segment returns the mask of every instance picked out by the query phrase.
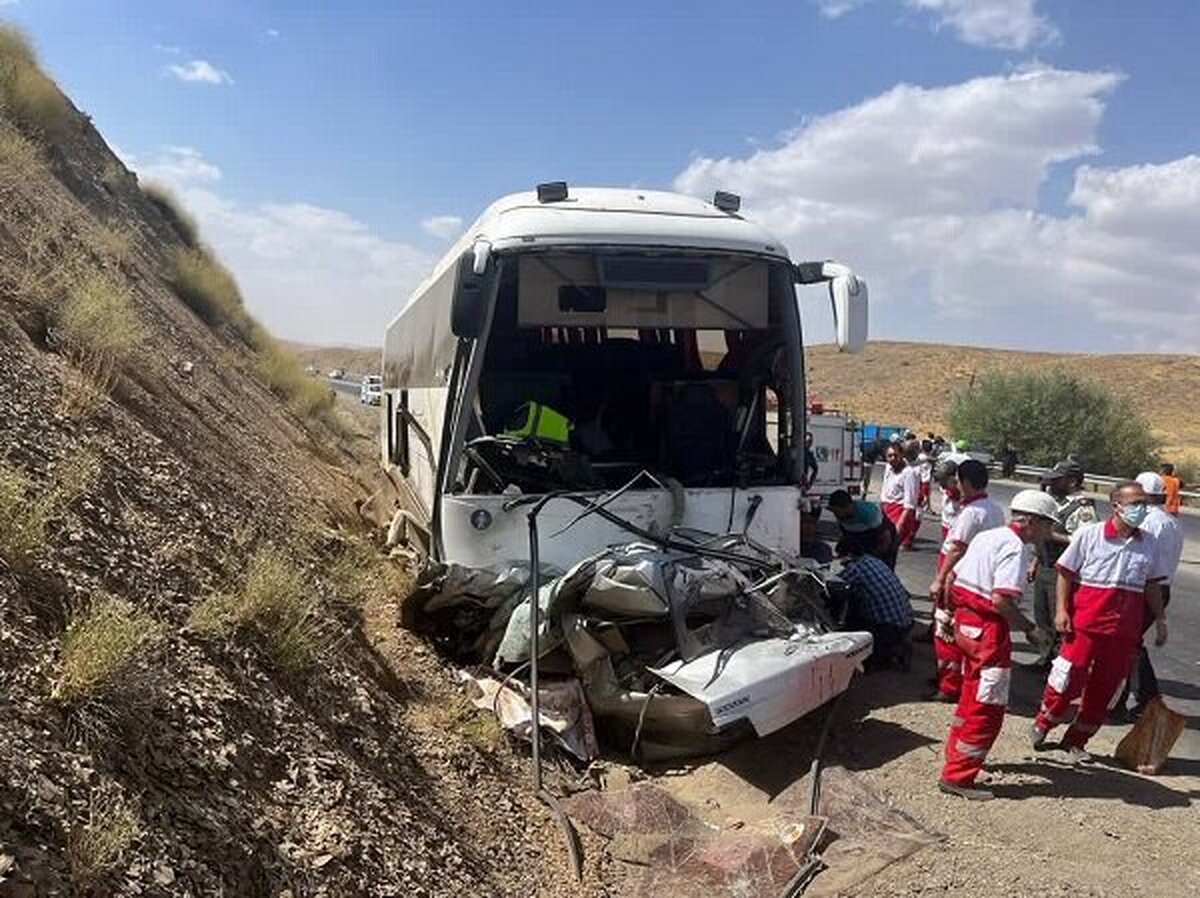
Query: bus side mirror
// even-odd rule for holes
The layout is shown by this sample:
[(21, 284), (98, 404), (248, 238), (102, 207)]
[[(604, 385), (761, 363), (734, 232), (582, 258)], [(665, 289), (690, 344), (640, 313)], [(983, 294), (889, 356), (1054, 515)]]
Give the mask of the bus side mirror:
[(868, 335), (868, 289), (866, 281), (848, 272), (835, 275), (829, 282), (829, 288), (838, 350), (842, 352), (858, 353), (864, 349)]
[(459, 262), (451, 309), (451, 330), (456, 337), (470, 339), (478, 338), (482, 333), (486, 316), (489, 293), (488, 286), (496, 267), (489, 257), (490, 246), (480, 240), (471, 251), (463, 255)]

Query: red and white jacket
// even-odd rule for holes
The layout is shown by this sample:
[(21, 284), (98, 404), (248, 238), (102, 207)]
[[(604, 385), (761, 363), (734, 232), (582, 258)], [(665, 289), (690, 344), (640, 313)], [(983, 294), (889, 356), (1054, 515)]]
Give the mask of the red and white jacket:
[(968, 607), (982, 614), (995, 614), (993, 595), (998, 594), (1020, 597), (1024, 589), (1029, 562), (1029, 555), (1026, 545), (1011, 527), (1003, 526), (989, 529), (978, 534), (971, 540), (964, 555), (954, 567), (953, 595), (956, 605)]
[(942, 552), (947, 554), (957, 545), (968, 546), (977, 535), (984, 531), (1004, 526), (1005, 518), (1003, 509), (984, 493), (968, 499), (960, 499), (958, 510), (943, 543)]
[(919, 503), (919, 492), (920, 480), (919, 469), (908, 464), (898, 472), (894, 471), (890, 465), (885, 465), (884, 476), (880, 494), (880, 502), (885, 505), (901, 505), (906, 509), (916, 510)]
[(1072, 626), (1080, 631), (1119, 637), (1136, 642), (1142, 637), (1144, 598), (1147, 583), (1164, 580), (1170, 573), (1154, 536), (1139, 530), (1128, 537), (1121, 536), (1112, 518), (1080, 527), (1057, 562), (1057, 569), (1071, 575), (1076, 582), (1072, 605)]

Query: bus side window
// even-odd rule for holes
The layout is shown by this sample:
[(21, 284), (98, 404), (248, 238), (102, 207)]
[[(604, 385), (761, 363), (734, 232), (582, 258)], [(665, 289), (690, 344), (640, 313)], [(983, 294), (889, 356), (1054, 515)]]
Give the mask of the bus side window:
[(410, 455), (408, 413), (408, 390), (401, 390), (399, 396), (400, 412), (397, 416), (398, 444), (398, 457), (397, 462), (403, 476), (409, 476), (410, 470)]
[(403, 390), (398, 393), (398, 405), (394, 405), (397, 394), (387, 393), (387, 400), (389, 408), (388, 423), (388, 435), (389, 461), (398, 467), (402, 475), (407, 477), (410, 471), (409, 426), (407, 422), (408, 400), (408, 390)]

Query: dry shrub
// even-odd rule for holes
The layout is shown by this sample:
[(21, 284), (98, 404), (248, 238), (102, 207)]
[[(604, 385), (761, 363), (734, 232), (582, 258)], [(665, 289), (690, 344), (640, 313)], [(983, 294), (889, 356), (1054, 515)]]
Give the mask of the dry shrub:
[(332, 414), (336, 398), (332, 389), (321, 380), (308, 375), (295, 355), (273, 340), (260, 335), (260, 348), (256, 368), (260, 377), (277, 396), (286, 401), (293, 411), (304, 420), (320, 421), (336, 427), (336, 420)]
[(28, 133), (41, 133), (51, 137), (61, 136), (70, 124), (71, 112), (68, 102), (51, 79), (41, 70), (35, 53), (27, 37), (17, 28), (8, 24), (0, 24), (0, 111)]
[(199, 249), (199, 229), (194, 217), (184, 209), (181, 203), (171, 190), (163, 185), (151, 182), (142, 185), (142, 193), (169, 223), (188, 248)]
[(60, 314), (60, 326), (67, 353), (75, 369), (62, 379), (59, 412), (65, 416), (78, 419), (91, 414), (103, 403), (114, 385), (121, 368), (144, 341), (145, 330), (134, 306), (131, 293), (124, 285), (93, 269), (80, 274), (68, 287), (65, 304)]
[(44, 544), (46, 523), (51, 514), (51, 508), (43, 501), (35, 500), (31, 494), (31, 481), (24, 473), (0, 462), (0, 559), (9, 567), (18, 571), (24, 570)]
[(77, 886), (86, 887), (115, 867), (123, 854), (141, 835), (137, 813), (117, 785), (105, 783), (95, 788), (89, 797), (88, 818), (69, 829), (67, 845), (67, 857), (72, 877)]
[(98, 226), (91, 234), (89, 239), (92, 247), (98, 255), (119, 267), (126, 265), (132, 256), (133, 239), (129, 231), (118, 225)]
[(366, 539), (351, 538), (344, 543), (340, 555), (325, 567), (324, 577), (341, 604), (360, 611), (372, 598), (396, 598), (406, 595), (413, 586), (412, 574), (383, 554)]
[(229, 325), (244, 338), (250, 338), (255, 329), (252, 321), (245, 311), (240, 291), (232, 274), (204, 249), (177, 249), (172, 252), (169, 282), (179, 298), (209, 326)]
[(125, 185), (133, 181), (133, 176), (119, 160), (111, 159), (104, 164), (100, 180), (102, 184), (112, 193), (117, 193)]
[(149, 613), (136, 609), (129, 602), (100, 593), (84, 609), (72, 616), (63, 638), (57, 678), (52, 691), (53, 697), (67, 705), (82, 708), (107, 706), (106, 710), (119, 711), (130, 705), (140, 704), (147, 696), (151, 670), (149, 661), (155, 647), (162, 637), (162, 629)]
[(10, 201), (12, 196), (18, 193), (28, 191), (33, 184), (45, 171), (45, 166), (38, 148), (35, 144), (15, 129), (0, 125), (0, 201)]
[(79, 358), (94, 359), (114, 369), (128, 359), (144, 340), (145, 330), (137, 314), (129, 288), (100, 272), (90, 271), (83, 274), (69, 288), (61, 320), (62, 335), (73, 355)]
[(193, 609), (188, 623), (191, 628), (206, 635), (225, 636), (242, 629), (252, 629), (261, 636), (268, 652), (277, 665), (288, 673), (298, 674), (312, 669), (329, 654), (337, 640), (330, 623), (325, 617), (300, 569), (275, 549), (263, 547), (252, 556), (240, 589), (234, 593), (210, 595)]
[[(83, 257), (78, 247), (69, 241), (63, 217), (57, 214), (54, 206), (38, 197), (44, 186), (41, 182), (47, 175), (24, 153), (19, 135), (13, 139), (13, 132), (0, 128), (0, 230), (6, 233), (6, 239), (0, 242), (0, 291), (28, 306), (44, 310), (56, 304), (69, 284), (82, 268)], [(5, 169), (2, 147), (6, 144), (15, 155), (18, 164), (13, 175)]]

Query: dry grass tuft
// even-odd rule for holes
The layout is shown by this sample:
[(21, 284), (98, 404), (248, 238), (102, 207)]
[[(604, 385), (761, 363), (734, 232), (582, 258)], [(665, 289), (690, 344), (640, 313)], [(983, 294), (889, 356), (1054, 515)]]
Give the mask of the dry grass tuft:
[(336, 419), (332, 414), (336, 398), (331, 387), (319, 379), (308, 375), (295, 355), (278, 343), (260, 334), (260, 348), (256, 368), (260, 377), (277, 396), (286, 401), (291, 409), (301, 418), (311, 421), (321, 421), (330, 426), (336, 426)]
[(176, 293), (205, 323), (211, 326), (230, 325), (241, 337), (249, 339), (255, 331), (254, 324), (244, 309), (241, 293), (231, 273), (204, 249), (180, 249), (172, 252), (169, 282)]
[(93, 270), (82, 273), (69, 288), (61, 319), (62, 335), (74, 357), (82, 359), (95, 359), (105, 367), (114, 368), (126, 361), (138, 348), (145, 338), (145, 331), (134, 306), (132, 296), (128, 288), (100, 272)]
[(189, 627), (209, 636), (225, 636), (244, 628), (255, 630), (262, 638), (267, 651), (278, 666), (288, 673), (299, 674), (315, 668), (332, 650), (337, 640), (330, 623), (321, 613), (321, 609), (300, 569), (275, 549), (265, 548), (257, 551), (252, 557), (240, 589), (236, 593), (211, 595), (195, 607), (189, 619)]
[(71, 828), (68, 834), (67, 858), (73, 879), (78, 886), (86, 887), (115, 867), (123, 854), (141, 835), (138, 818), (133, 807), (116, 785), (104, 784), (94, 789), (89, 799), (88, 819)]
[(199, 249), (199, 228), (193, 216), (185, 210), (179, 200), (167, 187), (151, 182), (142, 185), (142, 193), (172, 226), (186, 246), (193, 249)]
[(31, 478), (16, 468), (0, 461), (0, 561), (19, 573), (27, 569), (46, 542), (46, 525), (90, 489), (98, 476), (100, 462), (93, 454), (82, 452), (59, 466), (53, 473), (52, 486), (35, 497)]
[(367, 540), (352, 538), (344, 543), (340, 555), (324, 568), (324, 578), (342, 605), (354, 610), (362, 610), (372, 598), (391, 599), (406, 595), (413, 585), (412, 573), (389, 559)]
[(74, 419), (85, 418), (102, 405), (115, 383), (121, 368), (144, 342), (145, 329), (135, 310), (131, 294), (125, 285), (107, 276), (104, 272), (93, 269), (77, 274), (67, 288), (65, 304), (59, 313), (59, 324), (67, 355), (75, 366), (62, 380), (59, 408), (61, 414)]
[(64, 133), (71, 121), (70, 106), (53, 81), (41, 69), (31, 44), (23, 32), (10, 24), (0, 24), (0, 110), (26, 132), (56, 137)]
[(27, 190), (45, 172), (45, 166), (38, 147), (30, 140), (13, 128), (0, 126), (0, 201), (9, 201), (16, 194)]
[(32, 495), (30, 478), (20, 471), (0, 462), (0, 559), (10, 568), (19, 571), (25, 570), (45, 542), (45, 527), (53, 509), (43, 500), (35, 500)]
[(99, 226), (90, 234), (90, 242), (94, 250), (102, 257), (118, 267), (122, 267), (128, 263), (132, 257), (133, 239), (132, 234), (126, 229), (118, 225)]
[(149, 657), (162, 636), (162, 629), (149, 613), (134, 608), (129, 602), (101, 593), (83, 610), (72, 617), (63, 638), (57, 678), (51, 696), (67, 705), (82, 706), (95, 704), (122, 705), (143, 700), (148, 686)]

